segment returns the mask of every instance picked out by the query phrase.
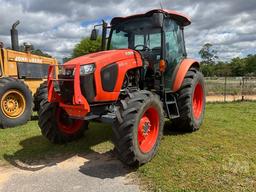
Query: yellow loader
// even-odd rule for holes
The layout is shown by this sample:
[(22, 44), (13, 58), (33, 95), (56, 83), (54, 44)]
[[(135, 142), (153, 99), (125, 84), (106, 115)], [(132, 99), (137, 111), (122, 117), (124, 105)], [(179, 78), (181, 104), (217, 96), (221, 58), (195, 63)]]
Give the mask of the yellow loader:
[[(20, 21), (18, 21), (12, 25), (11, 34), (12, 49), (6, 49), (1, 41), (0, 44), (0, 128), (12, 127), (26, 123), (31, 117), (33, 109), (38, 110), (40, 102), (45, 95), (40, 91), (43, 89), (47, 89), (47, 85), (46, 81), (48, 70), (48, 66), (53, 64), (57, 64), (57, 60), (54, 58), (50, 58), (31, 54), (31, 50), (32, 46), (28, 43), (24, 43), (24, 50), (21, 52), (18, 39), (18, 32), (16, 28)], [(40, 85), (42, 87), (38, 89)]]

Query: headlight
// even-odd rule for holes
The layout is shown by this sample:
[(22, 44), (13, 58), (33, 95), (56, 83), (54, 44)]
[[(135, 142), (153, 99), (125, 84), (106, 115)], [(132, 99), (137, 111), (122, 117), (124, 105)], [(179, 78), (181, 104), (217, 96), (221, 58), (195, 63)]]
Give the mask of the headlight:
[(88, 65), (84, 65), (80, 66), (80, 75), (84, 75), (88, 74), (93, 73), (95, 69), (95, 65), (93, 64), (86, 64)]

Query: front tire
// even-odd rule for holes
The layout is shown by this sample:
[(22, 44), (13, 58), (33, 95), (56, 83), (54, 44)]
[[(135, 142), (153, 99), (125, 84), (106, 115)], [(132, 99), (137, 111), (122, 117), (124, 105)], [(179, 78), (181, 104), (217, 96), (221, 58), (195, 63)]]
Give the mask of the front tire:
[(26, 84), (22, 81), (18, 79), (7, 77), (5, 77), (0, 79), (0, 127), (5, 128), (9, 127), (13, 127), (24, 124), (30, 119), (32, 114), (33, 104), (32, 94), (30, 90)]
[(205, 97), (204, 78), (202, 74), (198, 69), (194, 68), (190, 68), (185, 77), (181, 87), (180, 89), (177, 93), (177, 102), (179, 110), (180, 116), (179, 118), (175, 119), (172, 120), (172, 127), (174, 130), (178, 130), (186, 132), (192, 132), (198, 130), (203, 122), (205, 110), (205, 101), (206, 101)]
[(133, 93), (130, 93), (126, 99), (120, 101), (119, 105), (116, 112), (117, 116), (113, 126), (113, 142), (115, 146), (115, 150), (119, 159), (124, 163), (129, 166), (135, 166), (143, 164), (149, 162), (155, 155), (157, 151), (161, 138), (163, 134), (164, 116), (163, 108), (162, 103), (157, 95), (153, 94), (148, 91), (138, 91)]
[(39, 119), (38, 124), (40, 128), (43, 135), (49, 140), (53, 143), (60, 144), (70, 142), (74, 140), (76, 140), (82, 137), (86, 128), (88, 128), (88, 122), (83, 120), (78, 120), (69, 118), (68, 114), (65, 111), (65, 110), (58, 106), (58, 103), (50, 103), (46, 100), (42, 100), (39, 112)]
[(34, 111), (35, 111), (39, 112), (40, 106), (41, 101), (49, 99), (48, 98), (48, 94), (47, 81), (44, 81), (44, 82), (40, 84), (40, 85), (37, 89), (35, 94), (34, 95)]

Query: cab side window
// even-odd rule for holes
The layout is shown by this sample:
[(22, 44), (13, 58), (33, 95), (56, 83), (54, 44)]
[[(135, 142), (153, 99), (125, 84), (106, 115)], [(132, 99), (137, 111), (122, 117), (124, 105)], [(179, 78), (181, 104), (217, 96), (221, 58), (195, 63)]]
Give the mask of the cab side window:
[(169, 20), (165, 20), (165, 37), (166, 43), (165, 41), (166, 55), (166, 59), (168, 63), (168, 65), (173, 66), (177, 65), (185, 55), (184, 50), (184, 44), (182, 36), (182, 31), (180, 28), (180, 27), (175, 21), (168, 19)]

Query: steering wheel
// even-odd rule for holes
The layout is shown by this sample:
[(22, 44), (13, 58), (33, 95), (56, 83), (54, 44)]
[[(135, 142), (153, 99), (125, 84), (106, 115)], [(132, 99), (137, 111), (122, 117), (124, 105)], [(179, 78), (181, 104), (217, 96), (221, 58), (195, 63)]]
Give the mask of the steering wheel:
[(137, 50), (138, 47), (142, 47), (144, 48), (139, 51), (149, 50), (151, 49), (147, 46), (143, 44), (139, 44), (135, 46), (134, 49), (135, 50)]

